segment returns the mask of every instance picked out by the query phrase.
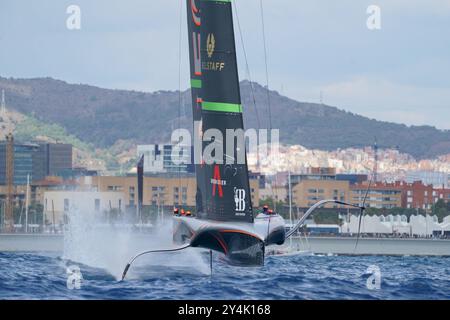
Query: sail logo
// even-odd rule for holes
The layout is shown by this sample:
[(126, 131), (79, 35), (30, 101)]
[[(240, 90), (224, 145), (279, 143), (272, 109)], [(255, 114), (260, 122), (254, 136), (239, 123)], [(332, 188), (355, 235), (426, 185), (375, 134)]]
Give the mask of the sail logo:
[(202, 65), (203, 70), (212, 71), (222, 71), (225, 67), (225, 62), (203, 62)]
[(214, 168), (214, 172), (213, 177), (211, 180), (211, 184), (213, 185), (212, 190), (212, 195), (215, 196), (216, 194), (216, 189), (218, 189), (218, 193), (220, 198), (224, 197), (223, 196), (223, 186), (227, 185), (226, 184), (226, 181), (221, 179), (220, 170), (219, 165), (215, 165)]
[[(203, 70), (212, 71), (222, 71), (225, 67), (225, 62), (221, 61), (205, 61), (203, 62), (202, 63), (202, 68)], [(215, 34), (209, 33), (206, 40), (206, 50), (207, 56), (210, 60), (212, 58), (215, 52), (216, 46), (216, 39), (214, 35)]]
[(236, 209), (234, 209), (238, 212), (242, 212), (245, 211), (246, 206), (245, 199), (246, 194), (245, 189), (239, 189), (235, 188), (234, 193), (234, 198), (236, 206)]
[(210, 33), (207, 38), (207, 52), (208, 58), (211, 58), (213, 56), (215, 48), (215, 39), (214, 34)]

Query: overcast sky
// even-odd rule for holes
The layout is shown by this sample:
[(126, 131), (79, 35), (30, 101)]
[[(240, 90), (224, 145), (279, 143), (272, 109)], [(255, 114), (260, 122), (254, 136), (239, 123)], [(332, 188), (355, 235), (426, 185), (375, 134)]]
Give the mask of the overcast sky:
[[(450, 130), (450, 0), (340, 0), (264, 0), (270, 87), (289, 97), (302, 101), (318, 102), (322, 90), (324, 103), (377, 119), (410, 124), (427, 124)], [(163, 89), (175, 90), (179, 88), (179, 52), (180, 2), (184, 6), (185, 0), (0, 0), (0, 76), (24, 78), (49, 76), (72, 83), (85, 83), (102, 87), (151, 91)], [(265, 75), (262, 34), (259, 0), (235, 0), (243, 34), (252, 80), (265, 84)], [(182, 69), (181, 88), (185, 89), (189, 86), (188, 59), (185, 10), (183, 6), (182, 23)], [(66, 26), (67, 6), (77, 4), (81, 9), (81, 30), (68, 30)], [(372, 3), (381, 7), (381, 30), (369, 30), (365, 24), (369, 16), (365, 11)], [(241, 79), (247, 79), (241, 44), (235, 19), (237, 45)]]

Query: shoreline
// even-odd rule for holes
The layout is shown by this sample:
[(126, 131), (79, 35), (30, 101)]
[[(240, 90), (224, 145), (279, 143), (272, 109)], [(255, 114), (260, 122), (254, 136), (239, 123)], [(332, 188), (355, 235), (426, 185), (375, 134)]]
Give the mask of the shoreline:
[(308, 237), (306, 242), (304, 237), (294, 237), (293, 242), (303, 250), (311, 251), (312, 253), (321, 254), (354, 255), (369, 255), (402, 256), (408, 255), (413, 256), (441, 256), (450, 257), (450, 240), (446, 239), (409, 238), (360, 238), (355, 252), (356, 237)]
[[(407, 238), (360, 238), (358, 244), (357, 251), (354, 250), (357, 237), (310, 236), (305, 242), (305, 238), (296, 236), (292, 238), (294, 247), (304, 251), (309, 251), (316, 254), (359, 255), (378, 255), (401, 256), (409, 255), (412, 256), (437, 256), (450, 257), (450, 239)], [(0, 234), (0, 252), (63, 252), (64, 248), (64, 234)], [(139, 241), (145, 241), (145, 235), (141, 234), (136, 234)]]

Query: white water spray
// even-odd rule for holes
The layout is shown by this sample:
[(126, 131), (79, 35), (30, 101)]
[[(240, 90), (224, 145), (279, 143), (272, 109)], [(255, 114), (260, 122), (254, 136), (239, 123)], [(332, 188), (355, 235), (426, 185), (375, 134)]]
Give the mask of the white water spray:
[[(118, 280), (120, 279), (124, 268), (131, 258), (140, 252), (148, 250), (173, 248), (171, 219), (166, 219), (165, 224), (160, 224), (151, 231), (141, 232), (133, 225), (121, 222), (112, 224), (105, 223), (98, 214), (79, 209), (73, 209), (68, 213), (69, 221), (64, 232), (64, 253), (63, 258), (84, 264), (92, 267), (104, 269)], [(140, 260), (136, 265), (140, 267), (147, 266), (151, 269), (151, 266), (181, 267), (186, 270), (199, 272), (203, 274), (209, 274), (208, 264), (198, 249), (190, 248), (181, 253), (153, 254)], [(130, 277), (140, 277), (136, 272), (130, 271)], [(134, 264), (133, 270), (137, 269)]]

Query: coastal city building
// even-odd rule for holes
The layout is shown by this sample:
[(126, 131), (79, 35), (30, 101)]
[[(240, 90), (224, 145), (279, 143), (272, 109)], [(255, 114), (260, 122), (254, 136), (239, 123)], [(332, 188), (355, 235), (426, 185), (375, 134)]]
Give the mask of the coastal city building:
[[(23, 212), (27, 191), (27, 177), (30, 176), (29, 205), (42, 205), (44, 214), (44, 224), (61, 224), (64, 220), (64, 213), (68, 210), (77, 210), (77, 202), (85, 202), (86, 210), (93, 212), (115, 209), (133, 211), (137, 204), (137, 179), (135, 173), (124, 176), (101, 176), (98, 172), (82, 168), (73, 168), (72, 159), (72, 146), (67, 144), (38, 143), (14, 143), (14, 169), (13, 204), (15, 212)], [(259, 172), (249, 172), (253, 207), (258, 208), (261, 202), (270, 199), (287, 204), (289, 200), (289, 181), (291, 182), (292, 198), (292, 205), (298, 208), (295, 212), (300, 214), (318, 201), (331, 198), (361, 206), (369, 184), (369, 175), (365, 173), (343, 173), (337, 162), (337, 167), (306, 166), (298, 173), (284, 171), (268, 177)], [(173, 146), (168, 144), (138, 146), (137, 152), (139, 156), (144, 155), (144, 176), (143, 205), (160, 208), (181, 207), (195, 207), (196, 180), (193, 174), (194, 166), (190, 165), (192, 153), (187, 152), (179, 154), (185, 163), (177, 164), (172, 161)], [(372, 182), (365, 204), (366, 207), (383, 209), (402, 208), (421, 209), (431, 213), (434, 204), (440, 199), (450, 203), (450, 190), (448, 186), (448, 176), (440, 172), (434, 174), (429, 171), (413, 171), (408, 171), (406, 180), (384, 181), (380, 173), (378, 182)], [(4, 215), (4, 205), (7, 193), (6, 178), (6, 142), (0, 142), (0, 186), (1, 216)], [(340, 205), (326, 204), (325, 210), (338, 210), (341, 215), (348, 209)], [(404, 217), (379, 217), (383, 223), (399, 219), (403, 223)], [(311, 231), (326, 230), (325, 226), (311, 226)], [(359, 157), (361, 161), (365, 159), (362, 153)], [(399, 157), (394, 151), (391, 156)], [(380, 165), (380, 171), (387, 170)], [(381, 162), (386, 160), (386, 156), (381, 158)], [(415, 179), (422, 177), (424, 181)], [(371, 154), (369, 149), (364, 152)]]
[[(27, 185), (27, 176), (33, 176), (33, 154), (37, 152), (40, 147), (36, 144), (22, 144), (14, 143), (13, 150), (13, 185)], [(7, 143), (3, 141), (0, 144), (0, 185), (6, 185), (7, 177), (7, 164)]]
[(447, 188), (450, 187), (449, 182), (449, 174), (444, 172), (428, 171), (407, 171), (406, 174), (405, 181), (408, 183), (412, 183), (418, 181), (422, 181), (426, 185), (431, 185), (436, 188), (441, 187)]
[[(28, 175), (31, 181), (43, 180), (46, 176), (53, 176), (58, 175), (65, 170), (72, 169), (72, 145), (68, 144), (50, 143), (45, 143), (35, 144), (29, 143), (25, 144), (19, 143), (14, 143), (13, 150), (13, 166), (14, 170), (13, 177), (14, 185), (26, 185)], [(6, 185), (7, 142), (1, 140), (0, 145), (0, 185)]]
[[(345, 173), (352, 174), (368, 174), (372, 173), (374, 166), (374, 148), (370, 147), (362, 148), (349, 148), (330, 151), (308, 149), (300, 145), (292, 145), (288, 146), (280, 145), (277, 155), (271, 155), (263, 159), (259, 159), (256, 153), (249, 153), (249, 161), (250, 169), (259, 171), (263, 174), (268, 175), (274, 175), (280, 172), (302, 173), (306, 173), (310, 167), (331, 167), (335, 168), (337, 174)], [(432, 183), (419, 176), (413, 177), (412, 174), (419, 171), (424, 172), (441, 172), (447, 174), (447, 185), (449, 184), (448, 175), (450, 172), (450, 156), (441, 156), (434, 159), (427, 159), (419, 160), (406, 153), (402, 153), (395, 149), (378, 148), (377, 156), (377, 181), (385, 181), (389, 182), (402, 181), (412, 182), (415, 180), (423, 180), (426, 185)], [(406, 179), (409, 172), (411, 179)]]
[(57, 176), (63, 174), (64, 172), (72, 169), (72, 145), (68, 144), (54, 143), (46, 143), (44, 144), (40, 143), (38, 149), (33, 154), (33, 172), (32, 176), (34, 181), (42, 180), (47, 176)]
[(273, 183), (266, 183), (263, 188), (259, 189), (259, 196), (260, 200), (274, 199), (276, 201), (288, 202), (288, 193), (287, 189), (285, 185), (278, 185), (272, 182)]
[(438, 199), (442, 199), (444, 202), (449, 203), (450, 203), (450, 188), (437, 188), (439, 189), (435, 189), (435, 190), (437, 194)]
[[(345, 202), (347, 202), (350, 194), (350, 186), (348, 181), (326, 180), (301, 180), (292, 187), (292, 201), (293, 205), (303, 208), (309, 207), (321, 200), (329, 199), (333, 199)], [(327, 208), (334, 208), (341, 207), (341, 205), (331, 203), (324, 206)]]
[[(185, 175), (183, 176), (145, 176), (143, 188), (143, 205), (152, 206), (164, 206), (169, 207), (180, 206), (195, 207), (196, 179), (193, 175)], [(123, 193), (125, 206), (137, 206), (137, 180), (135, 176), (93, 176), (91, 177), (85, 177), (78, 179), (79, 186), (85, 189), (102, 192), (111, 192), (111, 191)], [(259, 206), (259, 179), (250, 179), (250, 185), (252, 197), (252, 203), (254, 207)]]
[[(170, 144), (151, 144), (149, 145), (137, 145), (137, 151), (138, 157), (144, 156), (144, 174), (173, 173), (194, 173), (194, 168), (192, 158), (193, 155), (191, 147), (182, 147), (177, 155), (174, 152), (174, 146)], [(174, 157), (178, 157), (176, 163), (174, 161)]]
[(401, 188), (403, 192), (402, 197), (402, 207), (407, 208), (431, 209), (433, 204), (437, 202), (439, 198), (437, 193), (431, 184), (426, 185), (420, 181), (415, 181), (412, 183), (397, 182), (397, 185)]
[(350, 202), (355, 205), (362, 206), (364, 202), (364, 199), (366, 199), (365, 204), (366, 207), (382, 209), (388, 209), (397, 208), (402, 206), (402, 189), (394, 183), (385, 183), (375, 182), (371, 184), (369, 189), (369, 182), (365, 182), (351, 185), (350, 188), (351, 191)]
[(91, 216), (95, 214), (103, 214), (115, 209), (119, 212), (123, 211), (124, 198), (124, 194), (119, 192), (68, 191), (58, 190), (60, 191), (46, 191), (43, 196), (44, 216), (45, 224), (49, 224), (53, 226), (60, 226), (67, 222), (67, 219), (74, 215), (79, 214), (82, 219), (89, 219), (88, 215)]

